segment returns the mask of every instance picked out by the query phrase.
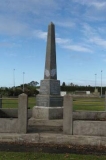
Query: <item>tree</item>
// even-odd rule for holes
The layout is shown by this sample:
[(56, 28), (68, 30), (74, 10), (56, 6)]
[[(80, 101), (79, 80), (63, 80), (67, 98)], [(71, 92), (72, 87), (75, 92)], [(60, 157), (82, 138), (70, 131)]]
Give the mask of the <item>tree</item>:
[(36, 81), (32, 81), (28, 84), (31, 86), (37, 86), (39, 83)]
[(63, 82), (62, 85), (63, 87), (66, 86), (65, 82)]

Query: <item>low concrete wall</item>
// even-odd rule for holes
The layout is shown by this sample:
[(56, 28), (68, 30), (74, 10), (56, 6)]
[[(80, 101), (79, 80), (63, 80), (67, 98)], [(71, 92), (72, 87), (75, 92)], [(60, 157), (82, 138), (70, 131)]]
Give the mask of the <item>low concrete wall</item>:
[[(106, 112), (104, 111), (74, 111), (73, 114), (73, 119), (76, 120), (105, 120), (106, 118)], [(9, 108), (5, 109), (1, 108), (3, 109), (0, 109), (2, 111), (9, 117), (12, 118), (18, 118), (18, 109), (14, 109), (10, 108), (9, 110)], [(36, 114), (38, 114), (38, 110), (40, 110), (40, 106), (39, 108), (35, 107), (32, 109), (28, 109), (28, 118), (35, 117), (36, 117)], [(51, 114), (53, 114), (54, 119), (56, 116), (56, 114), (52, 113), (52, 108), (51, 110)], [(60, 110), (61, 114), (63, 110), (63, 107), (61, 107), (61, 112)], [(45, 116), (43, 111), (42, 116), (42, 117), (44, 116), (45, 118), (46, 114)], [(57, 111), (59, 109), (53, 108)], [(36, 109), (38, 109), (37, 111), (36, 113)]]
[(82, 135), (97, 136), (106, 136), (106, 112), (104, 111), (105, 112), (101, 111), (75, 111), (77, 112), (73, 112), (73, 135)]
[(18, 118), (0, 118), (0, 133), (17, 133), (18, 131), (18, 125), (15, 124), (18, 124)]
[(97, 136), (106, 136), (106, 121), (80, 121), (82, 120), (79, 121), (75, 120), (77, 121), (73, 121), (73, 135), (82, 135)]
[[(28, 124), (28, 97), (27, 95), (23, 93), (24, 94), (19, 95), (18, 102), (18, 109), (0, 109), (0, 117), (4, 117), (3, 118), (0, 118), (0, 132), (3, 133), (25, 133), (27, 132)], [(30, 117), (31, 115), (31, 111), (29, 111)], [(5, 117), (9, 117), (10, 116), (11, 118), (5, 118)], [(11, 117), (19, 117), (17, 118), (13, 118)]]
[[(97, 136), (106, 136), (106, 112), (100, 111), (78, 111), (72, 112), (72, 107), (73, 109), (72, 102), (72, 97), (68, 95), (66, 95), (66, 97), (65, 96), (64, 99), (65, 102), (65, 98), (66, 98), (67, 98), (66, 104), (64, 103), (64, 110), (63, 114), (64, 112), (63, 118), (64, 116), (63, 123), (64, 124), (66, 124), (64, 125), (69, 127), (67, 128), (71, 128), (72, 126), (72, 134), (75, 135), (80, 135)], [(65, 132), (65, 128), (63, 125), (63, 132), (67, 134), (71, 134), (71, 132)], [(69, 122), (72, 117), (72, 120), (69, 124)]]
[(77, 111), (73, 112), (73, 120), (106, 120), (106, 112), (104, 111)]
[[(1, 109), (0, 107), (0, 111), (4, 112), (7, 116), (7, 117), (14, 118), (18, 118), (18, 109), (16, 108), (17, 109), (7, 108), (3, 108)], [(28, 109), (28, 118), (31, 118), (32, 116), (32, 109)], [(5, 116), (4, 118), (6, 118)]]

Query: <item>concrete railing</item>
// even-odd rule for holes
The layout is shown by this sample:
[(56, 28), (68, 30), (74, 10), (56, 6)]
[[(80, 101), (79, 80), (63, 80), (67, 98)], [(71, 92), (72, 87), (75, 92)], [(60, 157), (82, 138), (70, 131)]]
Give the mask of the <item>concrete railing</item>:
[[(12, 98), (2, 97), (2, 95), (0, 95), (0, 118), (18, 118), (18, 102), (17, 100), (20, 98)], [(9, 108), (11, 107), (6, 108), (2, 107), (5, 105), (3, 104), (9, 104), (10, 107), (10, 104), (14, 105), (13, 104), (16, 106), (17, 103), (17, 108)], [(31, 118), (32, 116), (32, 109), (28, 108), (28, 118)], [(17, 102), (13, 103), (6, 103), (2, 101), (4, 100), (8, 100), (8, 102), (12, 100), (16, 100)]]
[(28, 99), (27, 95), (23, 93), (24, 94), (19, 95), (18, 100), (18, 118), (0, 118), (0, 132), (7, 133), (25, 133), (27, 132), (28, 120)]
[(68, 95), (67, 95), (65, 96), (64, 97), (64, 103), (63, 120), (63, 133), (65, 134), (76, 135), (80, 135), (97, 136), (106, 136), (106, 112), (96, 111), (79, 111), (73, 112), (73, 106), (72, 101), (73, 103), (72, 97)]
[(64, 105), (63, 112), (63, 133), (68, 134), (72, 134), (73, 130), (73, 108), (72, 97), (70, 95), (66, 95), (64, 96), (63, 107)]
[(2, 95), (0, 95), (0, 108), (2, 108)]
[[(3, 98), (1, 94), (0, 96), (0, 108), (3, 108), (3, 100), (17, 100), (19, 98), (4, 98), (6, 97)], [(6, 103), (5, 102), (5, 104), (6, 104)], [(15, 102), (15, 104), (16, 104), (16, 103)]]

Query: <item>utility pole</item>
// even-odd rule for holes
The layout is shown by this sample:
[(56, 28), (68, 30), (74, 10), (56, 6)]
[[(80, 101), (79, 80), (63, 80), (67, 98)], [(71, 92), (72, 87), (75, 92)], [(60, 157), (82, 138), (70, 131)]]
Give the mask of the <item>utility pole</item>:
[(13, 97), (15, 94), (15, 69), (13, 69)]
[(96, 89), (96, 78), (97, 74), (95, 74), (95, 91)]
[(23, 94), (24, 92), (24, 76), (25, 72), (23, 72)]
[(101, 98), (102, 96), (102, 69), (101, 71)]

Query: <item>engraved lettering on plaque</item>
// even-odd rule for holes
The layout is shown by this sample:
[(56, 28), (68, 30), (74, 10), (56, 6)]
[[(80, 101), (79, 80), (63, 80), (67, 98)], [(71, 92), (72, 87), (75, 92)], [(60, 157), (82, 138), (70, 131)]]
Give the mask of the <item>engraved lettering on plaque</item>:
[(41, 82), (40, 93), (43, 94), (47, 94), (48, 92), (49, 85), (48, 81), (43, 81)]
[(57, 81), (53, 82), (52, 80), (51, 85), (51, 94), (57, 95), (60, 94), (60, 87), (59, 82), (55, 82)]

